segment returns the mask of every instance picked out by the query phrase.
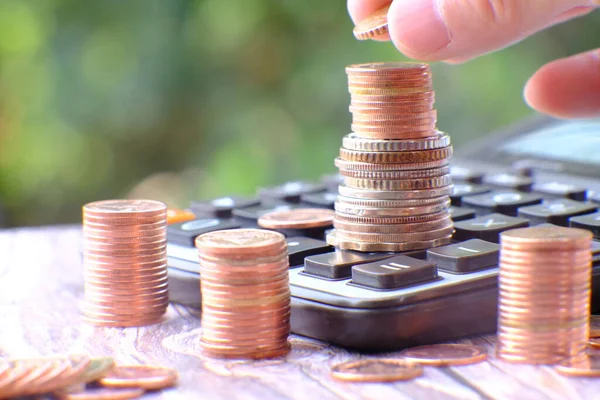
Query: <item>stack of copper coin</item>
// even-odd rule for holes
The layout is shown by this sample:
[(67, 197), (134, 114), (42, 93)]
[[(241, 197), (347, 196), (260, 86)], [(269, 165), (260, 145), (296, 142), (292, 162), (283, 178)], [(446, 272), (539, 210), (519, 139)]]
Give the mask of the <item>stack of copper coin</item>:
[(425, 63), (374, 63), (347, 67), (351, 97), (352, 127), (353, 132), (344, 138), (339, 157), (335, 161), (343, 180), (335, 208), (334, 232), (327, 236), (328, 242), (343, 249), (366, 251), (400, 251), (429, 248), (449, 243), (454, 228), (448, 211), (453, 184), (449, 172), (449, 162), (452, 152), (450, 137), (436, 128), (436, 114), (430, 67)]
[(290, 295), (288, 269), (289, 265), (286, 238), (278, 232), (256, 229), (236, 229), (212, 232), (198, 236), (195, 243), (199, 253), (201, 282), (200, 287), (202, 295), (202, 314), (201, 321), (202, 331), (201, 344), (206, 355), (218, 358), (245, 358), (256, 359), (276, 357), (287, 354), (290, 348), (288, 341), (290, 326)]
[(586, 230), (558, 227), (533, 227), (502, 232), (500, 242), (499, 301), (497, 352), (498, 357), (509, 362), (533, 364), (554, 364), (563, 360), (584, 357), (588, 339), (588, 326), (591, 279), (591, 247), (592, 233)]
[(157, 201), (147, 200), (106, 200), (87, 204), (83, 208), (85, 302), (83, 312), (86, 320), (94, 325), (122, 327), (147, 325), (159, 322), (168, 307), (168, 292), (166, 258), (166, 204)]

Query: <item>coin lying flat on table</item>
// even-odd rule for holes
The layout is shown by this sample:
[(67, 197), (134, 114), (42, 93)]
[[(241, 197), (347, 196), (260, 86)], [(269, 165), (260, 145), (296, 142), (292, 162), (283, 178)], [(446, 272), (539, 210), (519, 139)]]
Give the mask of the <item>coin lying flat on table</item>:
[(369, 15), (364, 19), (357, 23), (353, 31), (354, 36), (359, 40), (365, 40), (388, 34), (388, 27), (387, 14), (391, 4), (388, 4)]
[(579, 357), (575, 360), (568, 360), (555, 367), (555, 370), (561, 374), (567, 376), (592, 377), (600, 377), (600, 356), (584, 355), (585, 356)]
[(319, 208), (299, 208), (297, 209), (271, 212), (263, 215), (258, 219), (258, 225), (264, 228), (271, 229), (302, 229), (315, 228), (329, 226), (333, 224), (334, 213), (332, 210)]
[(141, 388), (147, 390), (156, 390), (170, 387), (176, 384), (178, 378), (178, 374), (176, 370), (169, 368), (157, 366), (143, 365), (121, 365), (115, 367), (99, 381), (103, 386), (119, 388)]
[(440, 366), (467, 365), (481, 362), (487, 360), (487, 353), (481, 348), (477, 346), (462, 344), (439, 344), (435, 345), (429, 345), (416, 347), (407, 349), (401, 352), (400, 355), (410, 361), (418, 363), (422, 365), (435, 366)]
[(144, 394), (145, 390), (141, 388), (88, 388), (83, 391), (74, 393), (58, 393), (53, 395), (62, 400), (123, 400), (136, 399), (140, 397)]
[(419, 365), (404, 359), (363, 359), (365, 360), (352, 361), (346, 362), (333, 366), (331, 370), (331, 376), (337, 380), (357, 382), (388, 382), (413, 379), (423, 374), (423, 368)]

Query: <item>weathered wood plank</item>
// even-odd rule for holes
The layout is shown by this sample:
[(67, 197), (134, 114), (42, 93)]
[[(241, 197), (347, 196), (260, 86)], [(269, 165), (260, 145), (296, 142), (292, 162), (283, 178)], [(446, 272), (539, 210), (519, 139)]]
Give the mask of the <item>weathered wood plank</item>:
[[(480, 399), (600, 399), (600, 381), (562, 377), (548, 367), (516, 366), (493, 359), (476, 365), (441, 369), (427, 367), (424, 376), (414, 381), (389, 384), (356, 384), (333, 381), (329, 375), (330, 367), (336, 363), (365, 356), (310, 339), (292, 335), (292, 352), (283, 359), (257, 361), (215, 360), (202, 355), (199, 340), (201, 332), (199, 311), (171, 304), (162, 324), (146, 327), (122, 329), (93, 327), (82, 322), (80, 310), (83, 297), (82, 273), (80, 252), (81, 232), (80, 227), (43, 227), (0, 231), (0, 357), (33, 357), (44, 354), (69, 353), (85, 353), (94, 356), (112, 356), (122, 363), (155, 363), (177, 368), (181, 375), (180, 384), (175, 388), (148, 396), (154, 399), (278, 399), (291, 400), (311, 398), (328, 400), (381, 399), (471, 400)], [(493, 356), (493, 337), (461, 341), (485, 346)], [(396, 352), (376, 357), (396, 356)]]

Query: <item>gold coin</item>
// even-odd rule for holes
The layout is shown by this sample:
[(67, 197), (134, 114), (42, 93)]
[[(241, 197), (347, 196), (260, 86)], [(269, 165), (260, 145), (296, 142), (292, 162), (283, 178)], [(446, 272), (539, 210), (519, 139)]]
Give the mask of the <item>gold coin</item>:
[(353, 30), (354, 37), (359, 40), (365, 40), (386, 34), (388, 33), (388, 25), (387, 16), (391, 3), (372, 13), (356, 24)]

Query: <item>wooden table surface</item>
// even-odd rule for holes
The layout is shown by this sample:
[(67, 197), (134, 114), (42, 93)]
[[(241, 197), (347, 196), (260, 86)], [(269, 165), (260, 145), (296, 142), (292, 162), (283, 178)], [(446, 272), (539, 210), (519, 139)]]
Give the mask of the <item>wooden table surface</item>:
[(337, 382), (330, 378), (329, 371), (333, 364), (352, 358), (392, 356), (396, 354), (361, 355), (314, 340), (291, 335), (292, 351), (286, 358), (258, 361), (222, 361), (203, 357), (199, 346), (200, 324), (199, 311), (172, 304), (163, 323), (149, 327), (118, 329), (93, 327), (82, 322), (80, 311), (83, 294), (82, 268), (80, 256), (81, 230), (78, 226), (23, 228), (0, 231), (0, 357), (34, 357), (40, 355), (82, 353), (92, 356), (111, 356), (121, 363), (152, 363), (176, 368), (180, 374), (180, 384), (175, 388), (143, 396), (149, 399), (305, 399), (318, 400), (351, 399), (440, 399), (513, 399), (517, 400), (538, 399), (600, 399), (600, 379), (567, 378), (558, 374), (551, 368), (507, 364), (493, 358), (493, 336), (465, 339), (460, 342), (478, 344), (488, 349), (491, 360), (476, 365), (446, 368), (427, 367), (424, 376), (413, 381), (385, 384), (357, 384)]

